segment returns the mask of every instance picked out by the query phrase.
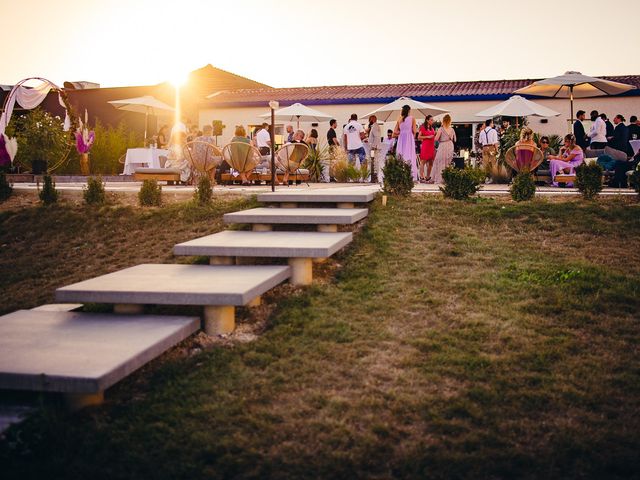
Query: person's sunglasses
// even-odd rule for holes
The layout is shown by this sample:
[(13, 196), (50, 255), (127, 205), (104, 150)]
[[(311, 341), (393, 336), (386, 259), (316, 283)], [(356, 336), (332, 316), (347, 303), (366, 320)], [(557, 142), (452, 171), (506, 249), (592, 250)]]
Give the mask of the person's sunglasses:
[(549, 142), (547, 141), (543, 141), (540, 143), (545, 144), (549, 144)]

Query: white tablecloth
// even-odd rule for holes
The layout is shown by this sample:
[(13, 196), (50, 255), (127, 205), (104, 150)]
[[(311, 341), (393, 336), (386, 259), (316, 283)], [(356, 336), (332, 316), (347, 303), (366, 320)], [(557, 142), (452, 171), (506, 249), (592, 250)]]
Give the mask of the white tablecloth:
[(150, 148), (135, 148), (131, 149), (128, 149), (126, 154), (123, 175), (132, 175), (137, 167), (161, 168), (159, 157), (168, 155), (169, 151), (164, 149)]
[(631, 145), (635, 156), (637, 154), (640, 149), (640, 139), (635, 139), (637, 140), (630, 140), (629, 142)]

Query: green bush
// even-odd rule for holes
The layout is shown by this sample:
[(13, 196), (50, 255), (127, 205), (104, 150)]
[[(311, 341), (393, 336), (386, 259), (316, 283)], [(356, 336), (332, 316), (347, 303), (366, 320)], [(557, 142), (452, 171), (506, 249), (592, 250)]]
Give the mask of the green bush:
[(43, 187), (39, 194), (39, 198), (44, 205), (49, 205), (57, 202), (59, 195), (57, 190), (55, 187), (55, 183), (50, 175), (45, 175), (43, 178)]
[(162, 189), (155, 179), (148, 179), (144, 180), (138, 195), (139, 201), (140, 206), (160, 206), (162, 199)]
[(8, 181), (4, 172), (0, 172), (0, 202), (7, 200), (11, 195), (13, 191), (13, 187)]
[(53, 169), (67, 157), (72, 147), (70, 133), (64, 132), (62, 120), (39, 108), (36, 108), (28, 113), (20, 115), (13, 115), (5, 133), (10, 137), (16, 137), (18, 148), (14, 162), (21, 170), (31, 171), (33, 161), (47, 162), (49, 171)]
[[(128, 148), (135, 148), (143, 146), (143, 141), (141, 135), (130, 129), (124, 121), (119, 123), (116, 127), (102, 124), (97, 118), (93, 129), (95, 132), (95, 141), (90, 152), (90, 170), (92, 174), (109, 175), (115, 175), (121, 172), (124, 166), (118, 161), (126, 152)], [(73, 154), (68, 163), (57, 172), (73, 174), (80, 172), (79, 156), (74, 149)]]
[(387, 158), (386, 164), (382, 169), (384, 174), (383, 187), (385, 193), (398, 196), (408, 196), (413, 188), (414, 184), (410, 165), (405, 162), (400, 158), (392, 155)]
[(510, 192), (512, 199), (518, 202), (531, 200), (535, 195), (536, 188), (534, 179), (530, 172), (521, 172), (514, 177), (513, 182), (510, 188)]
[(198, 181), (197, 186), (194, 192), (194, 199), (198, 205), (204, 206), (211, 204), (212, 198), (212, 185), (211, 181), (208, 176), (204, 175), (199, 177)]
[(309, 171), (311, 181), (318, 182), (322, 179), (325, 169), (325, 165), (329, 163), (330, 152), (329, 151), (329, 146), (325, 144), (322, 145), (318, 144), (315, 150), (310, 149), (309, 154), (303, 163), (302, 168), (310, 170)]
[(93, 205), (101, 205), (105, 203), (106, 197), (105, 189), (101, 177), (89, 177), (87, 181), (87, 186), (83, 188), (83, 197), (86, 204)]
[(592, 199), (596, 197), (602, 189), (603, 168), (599, 164), (595, 163), (587, 164), (584, 163), (576, 168), (576, 186), (585, 199)]
[(439, 188), (443, 193), (445, 197), (460, 200), (467, 199), (478, 191), (485, 177), (485, 170), (478, 168), (466, 167), (462, 170), (451, 166), (444, 169), (442, 174), (444, 185)]

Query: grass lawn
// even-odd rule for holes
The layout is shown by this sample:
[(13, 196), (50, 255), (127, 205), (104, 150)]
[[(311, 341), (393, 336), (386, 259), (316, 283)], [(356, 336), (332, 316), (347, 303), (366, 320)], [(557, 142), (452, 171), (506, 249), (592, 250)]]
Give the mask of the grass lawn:
[[(307, 289), (284, 289), (272, 297), (267, 330), (254, 342), (194, 346), (194, 339), (109, 390), (105, 406), (69, 415), (46, 403), (37, 415), (11, 430), (0, 446), (2, 478), (170, 478), (639, 478), (640, 472), (640, 205), (636, 200), (603, 199), (593, 203), (574, 198), (515, 204), (505, 198), (455, 202), (433, 197), (413, 196), (382, 207), (377, 201), (366, 227), (348, 250), (326, 264), (319, 283)], [(170, 262), (170, 247), (178, 240), (220, 229), (220, 212), (243, 206), (227, 202), (207, 212), (178, 205), (159, 210), (69, 207), (24, 210), (0, 215), (2, 310), (7, 311), (49, 301), (56, 286), (144, 261)]]

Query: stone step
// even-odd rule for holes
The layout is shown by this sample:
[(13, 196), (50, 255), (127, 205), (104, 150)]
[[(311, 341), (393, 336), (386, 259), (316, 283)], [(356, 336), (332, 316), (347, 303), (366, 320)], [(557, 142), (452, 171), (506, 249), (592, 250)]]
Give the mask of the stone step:
[(130, 316), (73, 312), (52, 312), (28, 310), (22, 310), (0, 317), (0, 385), (2, 389), (58, 392), (65, 393), (72, 409), (102, 402), (105, 390), (198, 330), (200, 323), (199, 317), (146, 315)]
[(235, 326), (235, 306), (246, 305), (256, 300), (264, 293), (292, 276), (289, 266), (222, 266), (162, 264), (143, 264), (60, 288), (56, 290), (56, 300), (62, 302), (105, 303), (114, 305), (114, 311), (118, 313), (141, 313), (144, 304), (175, 305), (204, 305), (205, 331), (209, 334), (229, 333)]
[(71, 311), (78, 310), (83, 307), (83, 304), (77, 303), (58, 303), (54, 304), (46, 304), (36, 307), (30, 310), (40, 311), (59, 312), (66, 312)]
[(351, 242), (353, 238), (352, 233), (348, 232), (335, 233), (271, 231), (264, 232), (242, 231), (224, 231), (175, 245), (174, 250), (174, 255), (194, 255), (209, 256), (212, 265), (233, 264), (234, 257), (265, 258), (287, 258), (292, 269), (291, 283), (295, 285), (309, 285), (312, 281), (312, 259), (326, 259)]
[(301, 190), (287, 191), (283, 190), (274, 192), (262, 193), (257, 195), (258, 201), (263, 202), (279, 203), (283, 207), (294, 207), (299, 204), (310, 203), (335, 203), (338, 207), (347, 208), (353, 208), (355, 203), (368, 203), (374, 200), (376, 194), (380, 189), (376, 186), (368, 186), (366, 187), (355, 187), (337, 188), (322, 190)]
[(345, 208), (341, 209), (329, 208), (256, 208), (247, 210), (224, 214), (223, 221), (228, 224), (253, 224), (256, 231), (270, 230), (272, 224), (317, 225), (319, 231), (337, 232), (337, 225), (352, 225), (368, 216), (368, 208)]

